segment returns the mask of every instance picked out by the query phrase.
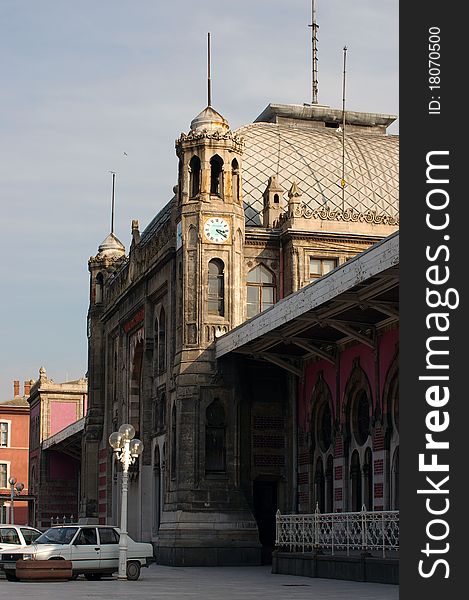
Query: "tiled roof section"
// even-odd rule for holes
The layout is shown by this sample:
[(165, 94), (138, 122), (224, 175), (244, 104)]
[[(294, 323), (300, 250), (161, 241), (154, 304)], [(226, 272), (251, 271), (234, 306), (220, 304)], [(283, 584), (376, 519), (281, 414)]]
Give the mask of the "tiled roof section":
[(14, 406), (29, 407), (29, 405), (28, 401), (24, 398), (16, 398), (2, 402), (0, 402), (0, 406)]
[[(245, 150), (243, 156), (243, 191), (247, 226), (260, 226), (262, 221), (263, 194), (270, 176), (278, 174), (278, 181), (285, 190), (285, 200), (293, 181), (297, 181), (305, 205), (312, 209), (328, 207), (332, 209), (342, 209), (342, 135), (336, 130), (258, 122), (242, 127), (235, 132), (245, 139)], [(345, 179), (346, 183), (344, 209), (352, 208), (361, 213), (371, 210), (394, 217), (398, 217), (398, 137), (378, 134), (351, 132), (345, 136)]]
[(170, 219), (171, 215), (171, 211), (176, 200), (174, 196), (153, 219), (141, 234), (140, 244), (144, 245), (149, 242), (155, 233)]

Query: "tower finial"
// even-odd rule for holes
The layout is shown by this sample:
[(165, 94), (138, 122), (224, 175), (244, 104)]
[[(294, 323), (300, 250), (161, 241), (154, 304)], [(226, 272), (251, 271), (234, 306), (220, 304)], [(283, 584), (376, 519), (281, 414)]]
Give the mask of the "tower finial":
[(210, 32), (208, 32), (207, 37), (207, 78), (208, 78), (207, 82), (208, 102), (207, 106), (211, 107), (211, 39)]
[(320, 28), (316, 21), (316, 4), (315, 0), (312, 0), (312, 24), (308, 26), (312, 28), (312, 104), (318, 104), (318, 81), (317, 77), (318, 73), (318, 62), (317, 39), (317, 30)]
[(111, 234), (114, 234), (114, 222), (115, 202), (115, 180), (116, 174), (113, 170), (109, 172), (112, 174), (112, 191), (111, 212)]

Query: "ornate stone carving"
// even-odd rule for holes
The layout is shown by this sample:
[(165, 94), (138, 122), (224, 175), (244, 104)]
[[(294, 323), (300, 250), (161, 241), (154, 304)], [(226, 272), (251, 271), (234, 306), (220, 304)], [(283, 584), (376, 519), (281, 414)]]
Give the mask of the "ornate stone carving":
[(379, 225), (399, 226), (399, 217), (383, 213), (379, 213), (375, 210), (370, 209), (364, 212), (360, 212), (353, 208), (348, 208), (344, 210), (340, 209), (335, 209), (328, 206), (319, 207), (314, 209), (302, 204), (295, 206), (295, 210), (284, 213), (279, 220), (279, 224), (283, 224), (287, 220), (293, 217), (297, 218), (316, 219), (332, 221), (357, 222)]
[(176, 141), (176, 148), (181, 144), (185, 142), (190, 142), (207, 140), (220, 141), (231, 141), (233, 145), (234, 150), (238, 152), (242, 152), (244, 148), (244, 138), (235, 133), (228, 131), (224, 133), (220, 131), (216, 131), (212, 132), (205, 129), (203, 130), (190, 131), (188, 134), (182, 133)]

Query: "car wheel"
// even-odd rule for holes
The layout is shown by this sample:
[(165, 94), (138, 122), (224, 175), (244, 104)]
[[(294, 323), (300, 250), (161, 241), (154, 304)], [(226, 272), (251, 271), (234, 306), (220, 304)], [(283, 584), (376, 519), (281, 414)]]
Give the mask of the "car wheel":
[(5, 571), (5, 576), (8, 581), (14, 582), (18, 582), (19, 580), (14, 572)]
[(88, 581), (97, 581), (101, 579), (102, 578), (102, 574), (100, 573), (87, 573), (86, 572), (85, 577)]
[(141, 567), (140, 562), (136, 561), (129, 561), (127, 564), (126, 574), (128, 580), (135, 581), (139, 579)]

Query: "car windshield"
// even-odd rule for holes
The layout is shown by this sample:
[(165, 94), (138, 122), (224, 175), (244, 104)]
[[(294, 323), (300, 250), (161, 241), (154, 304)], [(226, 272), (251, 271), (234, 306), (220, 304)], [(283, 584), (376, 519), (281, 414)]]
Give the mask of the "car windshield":
[(59, 528), (51, 528), (38, 537), (35, 541), (36, 544), (65, 544), (69, 544), (74, 536), (78, 529), (77, 527), (63, 527)]

